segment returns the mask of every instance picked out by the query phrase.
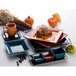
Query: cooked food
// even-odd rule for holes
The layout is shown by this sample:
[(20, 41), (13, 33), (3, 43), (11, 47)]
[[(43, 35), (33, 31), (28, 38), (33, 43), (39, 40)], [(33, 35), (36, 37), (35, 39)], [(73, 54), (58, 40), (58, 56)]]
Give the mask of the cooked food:
[(41, 25), (37, 32), (39, 34), (45, 36), (52, 34), (51, 29), (46, 26), (43, 25), (42, 27)]
[(42, 36), (38, 33), (37, 32), (36, 37), (42, 38)]

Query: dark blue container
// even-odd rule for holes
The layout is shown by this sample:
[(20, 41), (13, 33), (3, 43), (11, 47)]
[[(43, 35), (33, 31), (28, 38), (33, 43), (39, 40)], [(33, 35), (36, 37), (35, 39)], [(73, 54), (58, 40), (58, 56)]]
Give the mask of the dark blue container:
[(19, 40), (14, 40), (5, 42), (7, 49), (7, 50), (10, 55), (13, 54), (17, 54), (24, 53), (25, 52), (29, 49), (24, 40), (25, 39), (21, 39)]
[(32, 57), (35, 62), (36, 63), (40, 63), (44, 61), (44, 58), (42, 54), (40, 53), (32, 55)]
[(61, 47), (54, 47), (56, 48), (51, 48), (52, 52), (53, 52), (56, 59), (60, 59), (64, 58), (65, 54), (65, 50)]

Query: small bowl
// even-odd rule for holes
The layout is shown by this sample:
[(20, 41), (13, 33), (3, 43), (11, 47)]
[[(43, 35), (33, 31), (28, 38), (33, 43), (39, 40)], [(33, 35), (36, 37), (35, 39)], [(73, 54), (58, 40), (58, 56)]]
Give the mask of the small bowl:
[(53, 59), (54, 59), (54, 54), (50, 51), (48, 52), (46, 52), (42, 53), (45, 59), (45, 61), (49, 61)]
[(32, 55), (33, 60), (37, 63), (43, 62), (44, 61), (44, 57), (43, 56), (41, 53), (36, 54)]
[(53, 48), (51, 49), (54, 54), (55, 58), (57, 59), (61, 59), (65, 57), (65, 50), (61, 47), (55, 47), (57, 48)]

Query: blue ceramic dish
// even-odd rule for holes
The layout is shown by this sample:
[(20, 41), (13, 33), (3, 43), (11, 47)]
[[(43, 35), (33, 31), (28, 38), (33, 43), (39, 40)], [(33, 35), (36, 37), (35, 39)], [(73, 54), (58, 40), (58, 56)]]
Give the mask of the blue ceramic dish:
[(42, 54), (40, 53), (32, 55), (32, 59), (37, 63), (43, 62), (44, 60), (44, 58)]
[(26, 52), (28, 49), (28, 47), (25, 42), (24, 39), (19, 39), (21, 40), (16, 40), (5, 42), (7, 49), (8, 53), (11, 54), (18, 54)]
[(65, 50), (61, 47), (54, 47), (56, 48), (51, 48), (52, 52), (53, 52), (56, 59), (60, 59), (64, 58), (65, 54)]

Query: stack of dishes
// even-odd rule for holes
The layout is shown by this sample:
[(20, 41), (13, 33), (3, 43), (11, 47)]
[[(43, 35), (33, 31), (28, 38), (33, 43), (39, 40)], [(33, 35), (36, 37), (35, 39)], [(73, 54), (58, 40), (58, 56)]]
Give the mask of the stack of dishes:
[[(69, 44), (69, 42), (66, 37), (69, 36), (67, 34), (63, 32), (64, 31), (60, 29), (50, 28), (49, 33), (51, 34), (47, 35), (42, 35), (40, 35), (44, 33), (45, 34), (44, 32), (46, 32), (46, 34), (48, 33), (48, 30), (43, 32), (42, 31), (40, 28), (40, 26), (39, 26), (35, 29), (25, 33), (24, 37), (27, 38), (29, 42), (30, 42), (34, 49), (33, 52), (34, 50), (35, 54), (29, 55), (29, 59), (33, 65), (38, 64), (45, 63), (51, 61), (49, 62), (53, 61), (65, 59), (67, 58), (65, 48), (61, 47), (64, 45), (65, 46)], [(47, 29), (46, 27), (45, 31)], [(40, 31), (41, 34), (39, 34)]]
[[(64, 34), (63, 31), (64, 30), (51, 28), (52, 33), (46, 36), (42, 36), (38, 37), (37, 34), (37, 32), (39, 27), (39, 25), (36, 29), (31, 31), (27, 33), (25, 33), (24, 37), (28, 39), (30, 42), (34, 43), (39, 44), (47, 48), (49, 48), (53, 46), (59, 45), (62, 46), (60, 45), (65, 45), (69, 44), (68, 40), (65, 38), (68, 36), (65, 32)], [(47, 31), (46, 30), (46, 32), (47, 32)]]

